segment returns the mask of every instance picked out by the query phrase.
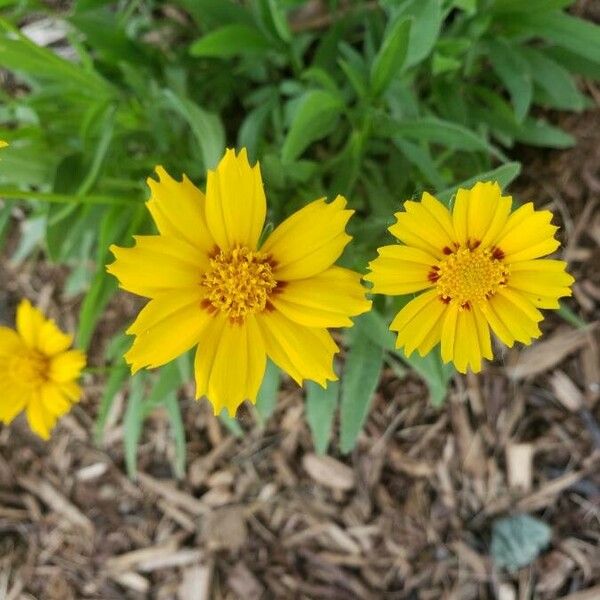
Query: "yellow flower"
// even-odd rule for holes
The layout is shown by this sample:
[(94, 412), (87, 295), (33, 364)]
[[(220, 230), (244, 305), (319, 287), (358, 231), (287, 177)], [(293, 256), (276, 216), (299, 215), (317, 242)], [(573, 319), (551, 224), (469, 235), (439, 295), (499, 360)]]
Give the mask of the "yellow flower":
[(69, 411), (73, 403), (80, 400), (82, 392), (76, 381), (85, 365), (85, 354), (78, 350), (68, 350), (72, 343), (72, 336), (63, 333), (52, 320), (47, 320), (41, 312), (32, 306), (28, 300), (24, 300), (18, 305), (15, 331), (6, 327), (0, 327), (0, 379), (3, 383), (0, 398), (0, 422), (10, 424), (18, 414), (25, 409), (30, 428), (43, 439), (48, 439), (57, 419)]
[(0, 149), (5, 147), (8, 146), (8, 143), (3, 140), (0, 140)]
[(377, 258), (370, 263), (371, 273), (364, 278), (375, 284), (372, 292), (393, 295), (420, 293), (399, 312), (391, 323), (390, 330), (398, 332), (396, 345), (409, 356), (416, 348), (423, 357), (441, 342), (441, 355), (445, 363), (452, 361), (463, 374), (469, 366), (475, 372), (481, 371), (481, 358), (493, 359), (489, 327), (503, 343), (511, 347), (515, 341), (527, 344), (542, 334), (537, 324), (544, 318), (538, 308), (559, 308), (558, 298), (571, 295), (572, 276), (565, 272), (565, 261), (539, 258), (555, 251), (560, 243), (553, 237), (558, 228), (551, 225), (552, 213), (548, 211), (535, 211), (532, 202), (519, 207), (511, 215), (512, 197), (502, 195), (497, 182), (478, 183), (470, 190), (458, 189), (452, 213), (432, 195), (424, 193), (420, 202), (406, 201), (403, 212), (395, 213), (397, 222), (388, 229), (403, 244), (381, 247)]
[(147, 179), (152, 195), (147, 205), (160, 235), (137, 236), (135, 248), (111, 247), (116, 259), (108, 268), (124, 289), (150, 299), (127, 332), (136, 336), (126, 358), (134, 373), (144, 367), (157, 368), (197, 345), (195, 363), (196, 397), (207, 396), (217, 414), (225, 407), (232, 416), (244, 399), (254, 402), (265, 370), (267, 355), (301, 385), (303, 379), (311, 379), (325, 386), (327, 381), (336, 379), (331, 363), (338, 348), (326, 328), (352, 326), (350, 318), (370, 309), (358, 273), (333, 265), (351, 238), (344, 229), (353, 211), (345, 209), (346, 200), (339, 196), (329, 204), (323, 199), (312, 202), (285, 220), (260, 244), (266, 213), (266, 202), (259, 165), (250, 166), (245, 149), (238, 154), (228, 149), (215, 171), (208, 171), (206, 196), (184, 176), (181, 182), (172, 179), (161, 166), (156, 169), (160, 181)]

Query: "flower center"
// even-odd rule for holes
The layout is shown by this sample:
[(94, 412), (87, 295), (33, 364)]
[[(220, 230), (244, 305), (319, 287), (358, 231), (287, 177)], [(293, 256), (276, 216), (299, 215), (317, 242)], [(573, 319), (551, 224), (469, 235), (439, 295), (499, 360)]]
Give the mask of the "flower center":
[(456, 300), (462, 308), (470, 308), (473, 303), (481, 303), (491, 298), (499, 288), (506, 285), (509, 273), (508, 268), (502, 261), (504, 254), (500, 249), (481, 249), (472, 245), (471, 247), (459, 249), (451, 253), (438, 265), (433, 267), (429, 275), (430, 281), (436, 282), (442, 301), (446, 303)]
[(273, 260), (267, 255), (259, 252), (255, 252), (245, 247), (237, 247), (229, 251), (217, 250), (210, 260), (210, 269), (202, 275), (200, 282), (206, 293), (203, 306), (212, 312), (218, 310), (226, 314), (232, 322), (242, 322), (247, 315), (261, 312), (269, 307), (269, 295), (278, 286), (273, 274)]
[(31, 350), (23, 354), (13, 356), (9, 365), (9, 372), (11, 373), (13, 380), (24, 386), (31, 387), (36, 387), (48, 380), (49, 362), (48, 358), (36, 350)]

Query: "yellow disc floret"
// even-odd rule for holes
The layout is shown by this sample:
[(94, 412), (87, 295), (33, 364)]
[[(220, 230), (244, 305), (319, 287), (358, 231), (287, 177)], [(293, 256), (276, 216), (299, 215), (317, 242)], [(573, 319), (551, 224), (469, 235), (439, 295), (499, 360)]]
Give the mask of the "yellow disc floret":
[(211, 258), (209, 270), (202, 275), (200, 282), (206, 293), (204, 303), (206, 307), (225, 313), (232, 322), (242, 322), (247, 315), (264, 311), (268, 307), (269, 295), (278, 286), (273, 274), (273, 265), (269, 255), (251, 250), (246, 247), (237, 247), (227, 252), (220, 250), (216, 251)]
[(477, 247), (473, 248), (463, 248), (451, 253), (436, 266), (434, 266), (429, 276), (430, 280), (436, 283), (441, 299), (445, 302), (455, 301), (463, 308), (470, 308), (474, 303), (479, 304), (491, 298), (499, 288), (506, 285), (508, 277), (508, 269), (501, 259), (502, 253), (497, 249), (484, 249)]

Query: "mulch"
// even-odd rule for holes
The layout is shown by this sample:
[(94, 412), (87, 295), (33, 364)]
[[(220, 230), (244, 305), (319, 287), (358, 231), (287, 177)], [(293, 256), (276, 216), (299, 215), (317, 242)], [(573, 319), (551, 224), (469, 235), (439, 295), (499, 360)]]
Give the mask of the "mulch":
[[(578, 138), (578, 146), (568, 151), (515, 150), (526, 167), (512, 193), (557, 213), (566, 245), (565, 254), (578, 281), (569, 306), (590, 325), (576, 329), (552, 313), (544, 323), (545, 337), (529, 348), (508, 350), (480, 375), (454, 379), (447, 403), (439, 410), (429, 404), (425, 385), (412, 373), (402, 377), (390, 369), (384, 371), (365, 429), (353, 454), (341, 457), (332, 443), (329, 457), (316, 456), (305, 420), (302, 392), (289, 381), (281, 389), (275, 415), (263, 427), (246, 406), (241, 412), (244, 437), (233, 437), (212, 414), (206, 403), (195, 403), (191, 386), (180, 393), (187, 438), (186, 478), (176, 480), (171, 465), (174, 451), (166, 415), (159, 409), (147, 421), (139, 451), (139, 475), (135, 482), (125, 476), (122, 419), (127, 395), (117, 396), (103, 441), (94, 438), (94, 421), (103, 380), (99, 375), (88, 376), (86, 398), (62, 421), (48, 444), (35, 439), (22, 420), (0, 430), (0, 598), (49, 600), (96, 599), (256, 600), (269, 598), (330, 599), (542, 599), (594, 600), (600, 598), (600, 319), (600, 111), (559, 119)], [(17, 266), (0, 258), (0, 319), (9, 321), (14, 305), (23, 294), (37, 301), (66, 326), (74, 326), (75, 306), (60, 299), (64, 271), (39, 261)], [(512, 573), (496, 568), (490, 556), (491, 528), (498, 517), (527, 513), (552, 527), (552, 543), (531, 565)], [(120, 329), (132, 314), (133, 302), (121, 296), (108, 310), (99, 335)], [(93, 359), (98, 362), (105, 340), (98, 339)]]

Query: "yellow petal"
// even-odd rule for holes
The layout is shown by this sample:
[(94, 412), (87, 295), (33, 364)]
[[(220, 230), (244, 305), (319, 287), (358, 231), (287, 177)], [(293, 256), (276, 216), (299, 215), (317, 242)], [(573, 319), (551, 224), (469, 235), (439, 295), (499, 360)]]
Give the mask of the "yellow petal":
[(64, 395), (59, 386), (50, 383), (43, 385), (40, 389), (40, 399), (47, 413), (55, 419), (64, 415), (70, 410), (72, 405), (68, 398)]
[(351, 238), (344, 230), (353, 210), (345, 210), (346, 200), (339, 195), (334, 201), (328, 204), (322, 199), (312, 202), (289, 217), (274, 230), (263, 245), (261, 251), (271, 255), (276, 264), (274, 272), (276, 278), (281, 281), (308, 278), (327, 269), (336, 261)]
[(4, 373), (2, 375), (3, 383), (2, 398), (0, 401), (0, 421), (6, 424), (10, 424), (18, 414), (23, 411), (30, 399), (31, 393), (31, 389), (24, 386), (17, 385), (7, 379)]
[(565, 272), (566, 265), (564, 261), (545, 259), (518, 262), (510, 265), (509, 287), (537, 297), (552, 298), (557, 299), (561, 297), (570, 296), (572, 292), (570, 287), (575, 279), (569, 273)]
[(459, 309), (457, 314), (456, 331), (456, 338), (454, 344), (454, 351), (453, 362), (459, 372), (466, 373), (468, 366), (475, 374), (481, 370), (481, 364), (482, 352), (480, 347), (477, 326), (471, 309)]
[(41, 399), (40, 392), (33, 394), (26, 408), (26, 416), (31, 430), (44, 440), (48, 440), (50, 436), (50, 433), (56, 422), (56, 418), (51, 415), (44, 405)]
[(186, 241), (193, 246), (199, 249), (202, 253), (207, 254), (214, 248), (215, 242), (207, 227), (205, 215), (205, 195), (190, 182), (184, 174), (183, 180), (179, 182), (170, 177), (163, 167), (159, 166), (155, 168), (160, 181), (148, 178), (147, 182), (152, 194), (147, 205), (160, 234)]
[(136, 246), (132, 248), (110, 247), (116, 261), (107, 267), (107, 271), (117, 277), (122, 288), (130, 292), (147, 297), (154, 297), (166, 291), (181, 288), (198, 288), (201, 275), (209, 266), (208, 254), (203, 253), (183, 240), (161, 235), (162, 236), (135, 236)]
[(171, 294), (152, 299), (140, 313), (128, 332), (137, 334), (131, 349), (125, 355), (126, 361), (131, 365), (133, 374), (144, 367), (155, 368), (165, 364), (176, 358), (197, 344), (205, 327), (212, 317), (206, 310), (202, 309), (195, 300), (190, 303), (187, 297), (173, 297)]
[(310, 327), (348, 327), (353, 325), (349, 317), (358, 315), (369, 310), (372, 303), (365, 298), (365, 290), (360, 282), (360, 274), (344, 268), (334, 266), (311, 278), (286, 282), (279, 293), (272, 296), (271, 301), (274, 306), (288, 318), (300, 324)]
[(502, 196), (500, 186), (495, 182), (479, 182), (469, 189), (459, 189), (456, 195), (453, 213), (453, 221), (457, 239), (463, 247), (476, 241), (485, 246), (498, 235), (505, 225), (509, 216), (513, 198)]
[(51, 380), (58, 383), (62, 383), (77, 379), (80, 375), (81, 371), (85, 366), (86, 362), (86, 356), (81, 350), (72, 350), (70, 351), (61, 353), (53, 357), (50, 362), (49, 376)]
[(19, 305), (17, 309), (17, 316), (16, 320), (17, 330), (27, 346), (30, 348), (38, 350), (47, 356), (52, 356), (64, 351), (72, 344), (73, 338), (69, 335), (62, 332), (56, 325), (53, 320), (45, 319), (44, 315), (27, 300), (23, 300)]
[(441, 354), (443, 362), (447, 363), (453, 360), (456, 353), (457, 335), (457, 324), (459, 309), (458, 303), (451, 302), (448, 306), (442, 326), (441, 339)]
[(558, 228), (550, 223), (553, 216), (550, 211), (535, 211), (532, 203), (527, 203), (511, 214), (504, 227), (493, 244), (502, 250), (505, 262), (509, 263), (537, 258), (553, 252), (559, 246), (559, 242), (553, 238)]
[(429, 276), (438, 261), (429, 253), (418, 248), (401, 245), (391, 245), (378, 248), (379, 257), (369, 263), (370, 273), (363, 278), (373, 283), (372, 293), (396, 295), (402, 295), (419, 291), (432, 286), (433, 282), (429, 280)]
[(266, 202), (259, 163), (252, 168), (248, 161), (246, 149), (244, 147), (237, 156), (233, 149), (228, 149), (218, 165), (215, 171), (209, 171), (207, 181), (206, 212), (207, 223), (217, 245), (223, 250), (229, 250), (236, 246), (243, 246), (255, 250), (264, 225), (266, 213)]
[(437, 290), (429, 290), (414, 298), (401, 309), (392, 321), (390, 326), (390, 330), (399, 332), (410, 322), (414, 319), (435, 300), (439, 302)]
[(416, 317), (408, 321), (397, 335), (396, 347), (403, 347), (407, 356), (411, 355), (418, 347), (422, 355), (421, 345), (425, 351), (431, 343), (430, 335), (432, 330), (439, 330), (441, 336), (441, 322), (448, 307), (436, 296), (431, 298), (428, 304), (421, 309)]
[[(203, 396), (208, 396), (209, 390), (209, 384), (216, 356), (224, 329), (227, 323), (227, 319), (225, 315), (221, 313), (217, 313), (211, 318), (202, 332), (202, 336), (195, 354), (195, 366), (196, 398), (198, 399)], [(225, 405), (224, 399), (220, 396), (214, 399), (213, 409), (218, 404)]]
[(394, 215), (398, 221), (388, 229), (396, 238), (405, 244), (419, 249), (438, 259), (444, 257), (444, 247), (452, 248), (454, 242), (430, 212), (418, 203), (410, 201), (405, 203), (405, 208), (411, 212), (399, 212)]
[[(231, 416), (235, 416), (238, 406), (247, 399), (254, 403), (263, 377), (266, 365), (266, 355), (263, 341), (254, 316), (249, 316), (242, 325), (233, 324), (226, 320), (221, 330), (220, 338), (216, 345), (216, 350), (208, 378), (208, 390), (206, 395), (213, 406), (215, 414), (219, 414), (224, 407)], [(197, 368), (203, 369), (202, 346), (199, 346), (197, 357)]]
[(0, 357), (8, 357), (20, 352), (24, 349), (24, 344), (20, 336), (13, 330), (6, 327), (0, 326)]
[[(499, 293), (490, 299), (486, 306), (491, 309), (497, 318), (504, 326), (509, 333), (511, 338), (524, 344), (528, 344), (534, 339), (540, 336), (541, 332), (536, 321), (524, 311), (522, 307), (514, 303), (513, 299)], [(495, 321), (491, 321), (488, 316), (487, 318), (495, 332)], [(498, 334), (501, 339), (503, 337)]]
[(82, 389), (75, 381), (68, 381), (57, 384), (61, 391), (68, 399), (72, 403), (78, 402), (81, 398), (83, 394)]
[(485, 316), (479, 306), (475, 305), (473, 308), (473, 316), (475, 323), (479, 345), (482, 357), (491, 360), (493, 357), (489, 324)]
[(264, 341), (267, 354), (280, 368), (286, 372), (301, 386), (304, 379), (312, 380), (325, 387), (327, 381), (336, 381), (337, 377), (333, 370), (333, 356), (339, 349), (326, 329), (305, 327), (290, 320), (275, 309), (271, 312), (264, 312), (257, 316), (257, 321)]

